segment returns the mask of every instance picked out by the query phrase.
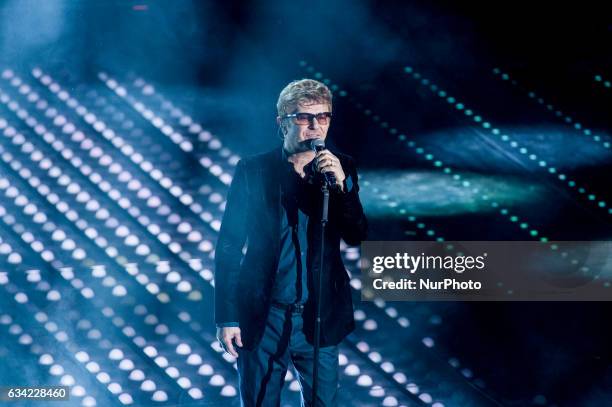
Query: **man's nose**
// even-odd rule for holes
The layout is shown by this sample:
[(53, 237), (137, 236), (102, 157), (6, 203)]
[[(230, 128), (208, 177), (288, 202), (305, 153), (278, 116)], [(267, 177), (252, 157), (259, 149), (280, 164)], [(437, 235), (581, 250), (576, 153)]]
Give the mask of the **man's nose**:
[(309, 123), (308, 128), (314, 130), (319, 127), (318, 121), (317, 121), (316, 117), (312, 117), (309, 121)]

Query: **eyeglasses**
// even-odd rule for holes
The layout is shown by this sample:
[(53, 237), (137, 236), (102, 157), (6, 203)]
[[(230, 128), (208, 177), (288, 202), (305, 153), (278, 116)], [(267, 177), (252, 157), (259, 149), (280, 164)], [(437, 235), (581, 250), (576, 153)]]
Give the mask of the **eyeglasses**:
[(332, 112), (323, 112), (315, 114), (309, 113), (299, 112), (297, 113), (289, 114), (282, 117), (282, 119), (293, 118), (294, 123), (300, 125), (308, 125), (312, 122), (313, 124), (315, 117), (319, 125), (328, 125), (330, 120), (332, 116)]

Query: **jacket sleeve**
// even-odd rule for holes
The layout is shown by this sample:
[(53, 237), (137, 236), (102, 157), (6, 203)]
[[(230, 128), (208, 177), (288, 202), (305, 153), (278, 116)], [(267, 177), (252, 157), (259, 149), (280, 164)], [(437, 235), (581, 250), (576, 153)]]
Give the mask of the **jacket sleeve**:
[(247, 211), (245, 206), (247, 202), (248, 188), (244, 161), (240, 160), (237, 165), (231, 186), (228, 193), (226, 204), (215, 252), (215, 321), (217, 325), (238, 321), (237, 288), (240, 271), (240, 265), (243, 254), (242, 250), (247, 236), (246, 215)]
[(358, 193), (359, 189), (357, 172), (353, 159), (347, 156), (342, 164), (347, 178), (347, 184), (349, 184), (346, 192), (337, 192), (335, 197), (338, 202), (338, 211), (340, 235), (345, 242), (350, 245), (357, 245), (367, 238), (367, 233), (368, 225)]

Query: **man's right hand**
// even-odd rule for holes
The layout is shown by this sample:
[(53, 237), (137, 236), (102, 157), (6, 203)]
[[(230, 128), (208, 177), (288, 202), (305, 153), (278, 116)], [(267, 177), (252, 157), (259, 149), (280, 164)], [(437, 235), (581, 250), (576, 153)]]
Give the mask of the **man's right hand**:
[(243, 346), (241, 338), (241, 331), (239, 327), (225, 327), (221, 328), (217, 328), (217, 332), (216, 336), (224, 350), (231, 355), (237, 358), (238, 354), (234, 346), (233, 340), (235, 339), (235, 342), (238, 347), (242, 347)]

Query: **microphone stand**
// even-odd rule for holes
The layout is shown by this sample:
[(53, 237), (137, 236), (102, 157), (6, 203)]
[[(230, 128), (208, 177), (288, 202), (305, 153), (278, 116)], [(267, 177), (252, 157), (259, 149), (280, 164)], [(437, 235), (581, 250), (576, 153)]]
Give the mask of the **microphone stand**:
[(318, 383), (318, 374), (319, 356), (320, 340), (321, 318), (321, 304), (322, 278), (324, 262), (325, 238), (325, 228), (328, 221), (329, 191), (326, 180), (322, 185), (321, 190), (323, 193), (322, 209), (321, 224), (321, 239), (319, 271), (317, 278), (317, 293), (315, 298), (316, 302), (316, 307), (314, 340), (313, 373), (312, 398), (312, 405), (316, 407), (318, 403), (317, 395)]

